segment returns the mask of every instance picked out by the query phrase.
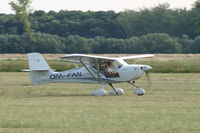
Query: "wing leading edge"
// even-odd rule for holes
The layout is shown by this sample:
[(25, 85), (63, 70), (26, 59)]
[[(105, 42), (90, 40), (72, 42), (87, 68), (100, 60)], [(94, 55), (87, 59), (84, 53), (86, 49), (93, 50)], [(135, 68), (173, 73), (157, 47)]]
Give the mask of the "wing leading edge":
[(144, 55), (139, 55), (131, 56), (119, 57), (119, 59), (127, 60), (130, 59), (135, 59), (148, 58), (155, 56), (151, 54), (142, 54)]

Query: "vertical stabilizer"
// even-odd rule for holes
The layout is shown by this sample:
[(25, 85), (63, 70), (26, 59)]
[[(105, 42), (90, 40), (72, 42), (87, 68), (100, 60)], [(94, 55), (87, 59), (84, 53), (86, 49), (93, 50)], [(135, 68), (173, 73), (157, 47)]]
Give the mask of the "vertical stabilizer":
[(30, 71), (45, 70), (50, 70), (51, 69), (43, 57), (40, 53), (31, 53), (27, 54), (28, 56), (29, 67)]
[(33, 83), (36, 84), (41, 84), (46, 82), (50, 82), (47, 80), (49, 80), (49, 76), (53, 73), (54, 73), (52, 69), (49, 66), (42, 55), (39, 53), (29, 53), (28, 55), (27, 53), (28, 59), (29, 69), (30, 73), (30, 77)]

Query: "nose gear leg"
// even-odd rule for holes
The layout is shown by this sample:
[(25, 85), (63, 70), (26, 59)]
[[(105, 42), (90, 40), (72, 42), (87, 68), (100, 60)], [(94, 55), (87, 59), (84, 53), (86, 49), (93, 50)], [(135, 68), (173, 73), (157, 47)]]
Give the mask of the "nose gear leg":
[(145, 90), (137, 85), (136, 83), (135, 85), (135, 81), (131, 82), (132, 81), (127, 82), (129, 83), (133, 86), (137, 88), (134, 92), (134, 94), (137, 94), (139, 96), (143, 96), (145, 94)]

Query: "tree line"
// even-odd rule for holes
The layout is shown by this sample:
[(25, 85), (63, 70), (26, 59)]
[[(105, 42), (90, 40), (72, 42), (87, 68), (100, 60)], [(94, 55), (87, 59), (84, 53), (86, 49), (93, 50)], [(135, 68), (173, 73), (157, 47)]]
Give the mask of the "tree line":
[[(107, 38), (103, 37), (87, 38), (76, 35), (71, 35), (67, 37), (62, 37), (55, 35), (44, 33), (40, 33), (38, 32), (33, 35), (36, 39), (37, 37), (37, 42), (36, 51), (43, 53), (127, 53), (131, 54), (136, 53), (134, 54), (151, 53), (199, 53), (200, 49), (200, 36), (198, 36), (194, 39), (190, 39), (189, 37), (185, 35), (181, 38), (177, 37), (176, 38), (172, 37), (165, 33), (150, 33), (145, 35), (139, 36), (134, 36), (127, 39)], [(2, 34), (0, 37), (0, 49), (1, 53), (25, 53), (32, 52), (30, 42), (27, 38), (27, 34), (18, 35), (14, 35)]]
[[(199, 33), (197, 29), (198, 25), (197, 21), (199, 17), (198, 11), (195, 7), (191, 10), (181, 9), (170, 9), (168, 4), (163, 4), (156, 7), (149, 9), (144, 8), (139, 11), (128, 10), (126, 11), (117, 13), (113, 11), (96, 11), (98, 12), (89, 11), (85, 12), (81, 11), (66, 11), (62, 10), (58, 12), (51, 11), (47, 12), (41, 11), (35, 11), (29, 15), (29, 20), (31, 24), (33, 31), (32, 35), (34, 39), (35, 51), (46, 53), (199, 53), (200, 49), (198, 43), (200, 39)], [(12, 14), (0, 14), (0, 53), (23, 53), (32, 52), (31, 47), (30, 34), (24, 32), (23, 24), (18, 17)]]

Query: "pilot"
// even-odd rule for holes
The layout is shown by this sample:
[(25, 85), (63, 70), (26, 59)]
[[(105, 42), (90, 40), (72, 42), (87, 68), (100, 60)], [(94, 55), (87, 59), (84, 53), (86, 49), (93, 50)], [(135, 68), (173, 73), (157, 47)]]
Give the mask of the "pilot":
[(106, 73), (106, 77), (112, 77), (113, 73), (112, 68), (111, 70), (112, 63), (110, 62), (106, 62), (106, 67), (105, 71)]

